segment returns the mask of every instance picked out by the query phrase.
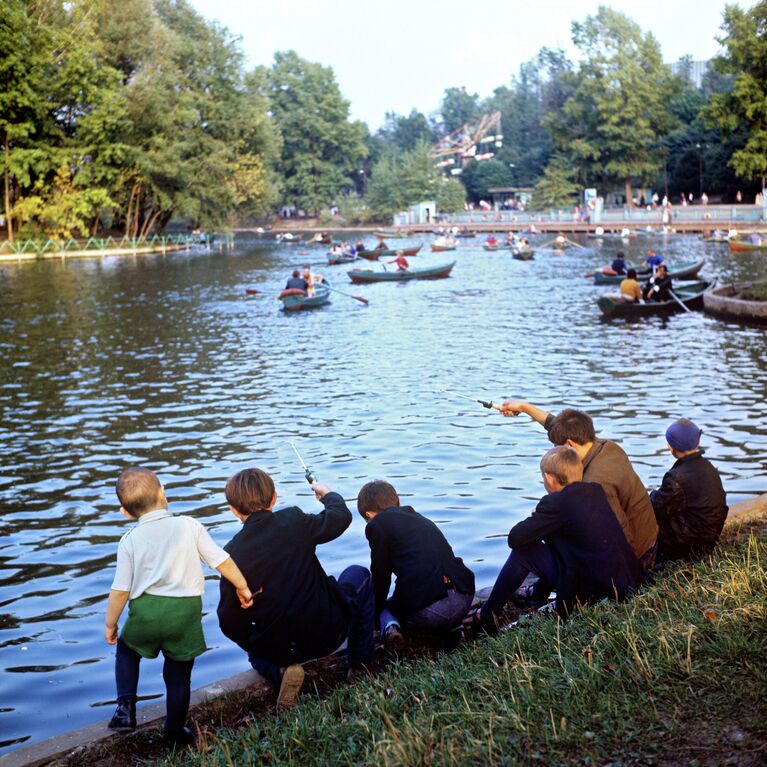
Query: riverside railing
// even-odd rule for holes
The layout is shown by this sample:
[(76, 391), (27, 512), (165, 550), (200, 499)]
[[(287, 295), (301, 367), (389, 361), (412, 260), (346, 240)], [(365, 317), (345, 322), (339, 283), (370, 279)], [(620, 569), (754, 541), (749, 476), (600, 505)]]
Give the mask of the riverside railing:
[(64, 255), (67, 253), (92, 251), (97, 252), (136, 250), (150, 248), (161, 250), (168, 247), (189, 247), (193, 245), (203, 245), (210, 246), (212, 239), (211, 235), (188, 234), (167, 234), (148, 237), (127, 237), (117, 238), (110, 236), (105, 238), (93, 237), (84, 240), (71, 238), (67, 240), (47, 239), (30, 239), (0, 242), (0, 255), (25, 255), (34, 254), (41, 256), (47, 253), (56, 253)]

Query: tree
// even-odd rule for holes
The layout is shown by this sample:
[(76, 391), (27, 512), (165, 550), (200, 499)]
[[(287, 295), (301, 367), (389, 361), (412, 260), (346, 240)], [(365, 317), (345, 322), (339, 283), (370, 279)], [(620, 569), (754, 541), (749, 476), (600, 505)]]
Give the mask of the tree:
[(574, 22), (572, 26), (573, 41), (583, 55), (577, 74), (565, 76), (561, 82), (572, 90), (561, 111), (550, 115), (547, 121), (558, 152), (569, 157), (581, 183), (609, 185), (624, 183), (626, 198), (632, 200), (632, 180), (648, 183), (654, 179), (662, 166), (663, 150), (657, 141), (673, 127), (674, 120), (666, 105), (673, 92), (673, 82), (669, 69), (663, 64), (659, 45), (651, 33), (643, 34), (638, 25), (622, 13), (601, 5), (596, 16), (590, 16), (582, 23)]
[(556, 207), (567, 207), (573, 204), (578, 198), (579, 188), (574, 180), (575, 172), (568, 158), (560, 155), (554, 156), (546, 168), (542, 177), (535, 185), (530, 205), (535, 209), (542, 209)]
[(477, 94), (469, 94), (464, 87), (452, 87), (445, 90), (440, 110), (444, 132), (448, 134), (480, 116), (481, 112), (479, 104), (479, 98)]
[(270, 107), (283, 142), (280, 163), (281, 170), (284, 177), (284, 197), (286, 202), (311, 211), (318, 211), (322, 206), (331, 205), (336, 196), (346, 190), (355, 188), (356, 175), (366, 154), (362, 123), (349, 121), (349, 104), (342, 96), (331, 68), (304, 60), (293, 51), (276, 53), (274, 63), (266, 75)]
[(8, 0), (0, 8), (0, 134), (2, 142), (2, 156), (0, 160), (3, 176), (4, 210), (9, 240), (14, 241), (14, 203), (20, 189), (30, 186), (39, 168), (48, 165), (45, 148), (49, 130), (53, 129), (46, 99), (46, 83), (51, 74), (54, 45), (50, 30), (44, 25), (42, 6), (35, 12), (22, 0)]
[(724, 36), (718, 40), (726, 48), (726, 54), (713, 60), (717, 73), (733, 76), (731, 91), (713, 94), (706, 115), (710, 125), (717, 126), (728, 137), (733, 137), (745, 128), (741, 145), (734, 151), (730, 164), (738, 175), (748, 179), (762, 178), (762, 185), (767, 174), (767, 2), (758, 2), (751, 10), (744, 10), (733, 5), (725, 8), (723, 26)]
[(464, 166), (461, 176), (461, 181), (465, 187), (468, 198), (475, 203), (488, 196), (488, 189), (492, 188), (507, 187), (513, 184), (514, 177), (508, 165), (495, 158), (481, 161), (471, 161)]
[(419, 141), (424, 141), (431, 144), (434, 139), (434, 132), (427, 118), (414, 108), (408, 116), (402, 116), (392, 112), (386, 114), (384, 125), (377, 131), (377, 136), (387, 145), (396, 151), (409, 151), (415, 148)]
[(452, 212), (463, 208), (465, 193), (463, 186), (453, 179), (446, 179), (435, 165), (429, 146), (426, 142), (421, 142), (411, 151), (395, 156), (384, 156), (373, 169), (366, 199), (369, 208), (378, 218), (386, 218), (412, 204), (423, 201), (434, 200), (439, 210)]

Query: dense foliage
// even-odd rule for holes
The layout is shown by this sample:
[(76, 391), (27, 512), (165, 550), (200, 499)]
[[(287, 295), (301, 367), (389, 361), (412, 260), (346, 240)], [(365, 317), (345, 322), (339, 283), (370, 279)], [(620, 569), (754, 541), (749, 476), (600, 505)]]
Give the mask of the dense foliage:
[[(133, 237), (161, 231), (174, 217), (200, 227), (218, 227), (283, 209), (298, 214), (325, 216), (333, 205), (357, 223), (386, 217), (410, 204), (432, 198), (446, 212), (489, 198), (488, 190), (500, 187), (534, 188), (535, 205), (569, 206), (586, 186), (630, 201), (641, 187), (670, 196), (716, 194), (729, 201), (754, 195), (767, 171), (767, 1), (747, 10), (727, 6), (723, 16), (723, 52), (700, 83), (692, 82), (690, 61), (681, 61), (672, 76), (656, 40), (626, 16), (605, 6), (571, 27), (580, 56), (576, 65), (561, 51), (544, 49), (485, 100), (461, 87), (447, 88), (436, 113), (389, 114), (376, 134), (354, 120), (331, 69), (289, 51), (277, 53), (271, 66), (246, 70), (238, 41), (229, 31), (200, 17), (188, 0), (5, 0), (0, 6), (0, 209), (7, 237), (40, 233), (61, 238), (94, 234), (104, 227)], [(454, 156), (453, 177), (438, 169), (429, 149), (437, 140), (498, 111), (504, 140), (478, 146), (483, 160)]]

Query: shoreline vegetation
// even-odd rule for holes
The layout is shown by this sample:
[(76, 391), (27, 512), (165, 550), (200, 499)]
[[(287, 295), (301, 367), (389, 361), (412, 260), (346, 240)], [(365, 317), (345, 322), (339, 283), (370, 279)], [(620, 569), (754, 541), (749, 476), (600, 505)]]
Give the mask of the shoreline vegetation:
[(299, 705), (287, 713), (275, 713), (271, 696), (260, 687), (229, 694), (203, 704), (191, 713), (201, 741), (199, 749), (163, 756), (159, 731), (144, 730), (81, 750), (56, 764), (120, 767), (141, 764), (211, 767), (247, 764), (346, 765), (592, 764), (689, 766), (763, 764), (767, 751), (767, 667), (767, 512), (762, 499), (757, 512), (730, 519), (715, 553), (695, 564), (677, 563), (658, 572), (655, 582), (625, 604), (599, 603), (564, 624), (553, 618), (527, 614), (497, 637), (484, 637), (451, 651), (414, 649), (406, 658), (351, 686), (343, 683), (345, 663), (337, 656), (310, 665)]
[(706, 62), (666, 62), (658, 40), (626, 14), (603, 5), (593, 14), (571, 22), (571, 38), (579, 56), (573, 61), (562, 48), (544, 48), (514, 71), (489, 75), (484, 98), (459, 85), (446, 88), (434, 113), (388, 114), (377, 130), (356, 119), (331, 67), (305, 59), (294, 50), (275, 52), (271, 65), (249, 67), (238, 35), (201, 15), (190, 0), (6, 0), (0, 7), (0, 187), (0, 230), (8, 241), (46, 236), (63, 239), (117, 232), (131, 238), (163, 234), (173, 221), (185, 221), (195, 228), (215, 230), (276, 214), (319, 216), (326, 227), (337, 217), (351, 226), (391, 220), (393, 215), (423, 201), (433, 201), (440, 212), (578, 208), (601, 198), (607, 206), (671, 214), (670, 206), (757, 202), (767, 168), (763, 119), (764, 2), (747, 9), (727, 5), (722, 12), (721, 54)]

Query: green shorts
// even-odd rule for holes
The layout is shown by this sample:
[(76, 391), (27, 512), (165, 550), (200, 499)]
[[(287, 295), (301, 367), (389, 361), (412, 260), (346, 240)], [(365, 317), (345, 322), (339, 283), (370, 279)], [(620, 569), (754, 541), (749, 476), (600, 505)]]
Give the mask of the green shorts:
[(168, 597), (145, 594), (129, 601), (129, 616), (120, 634), (123, 641), (138, 654), (146, 658), (156, 658), (161, 649), (165, 657), (178, 661), (192, 660), (207, 650), (202, 629), (202, 597)]

